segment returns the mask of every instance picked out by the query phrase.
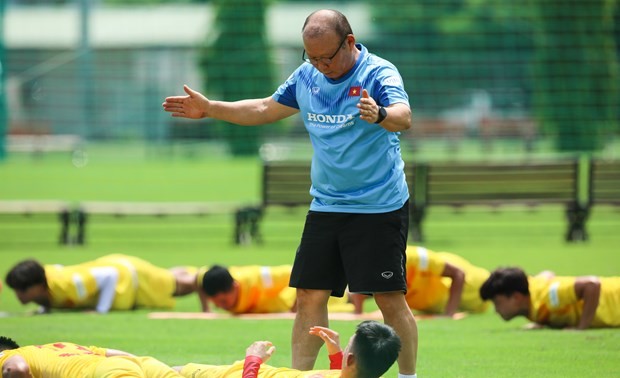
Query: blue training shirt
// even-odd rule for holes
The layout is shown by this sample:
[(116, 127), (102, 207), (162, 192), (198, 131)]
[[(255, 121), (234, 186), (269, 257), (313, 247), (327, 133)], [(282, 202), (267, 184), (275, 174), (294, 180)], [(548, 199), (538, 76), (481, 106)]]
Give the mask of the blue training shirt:
[(276, 91), (272, 97), (281, 104), (299, 109), (313, 146), (310, 193), (314, 198), (310, 206), (312, 211), (358, 213), (380, 213), (400, 209), (409, 197), (400, 147), (399, 133), (388, 131), (379, 125), (360, 120), (358, 105), (363, 88), (381, 107), (397, 103), (408, 104), (408, 96), (405, 92), (401, 76), (393, 64), (369, 52), (362, 44), (355, 44), (361, 52), (354, 67), (344, 76), (336, 80), (329, 79), (309, 63), (302, 63)]

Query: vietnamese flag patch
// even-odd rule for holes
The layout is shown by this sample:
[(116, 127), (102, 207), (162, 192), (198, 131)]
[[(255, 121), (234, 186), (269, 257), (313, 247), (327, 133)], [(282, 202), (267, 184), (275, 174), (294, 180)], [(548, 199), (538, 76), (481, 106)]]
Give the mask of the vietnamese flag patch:
[(361, 92), (361, 86), (353, 86), (355, 87), (350, 87), (348, 94), (348, 96), (353, 97), (355, 97), (360, 96)]

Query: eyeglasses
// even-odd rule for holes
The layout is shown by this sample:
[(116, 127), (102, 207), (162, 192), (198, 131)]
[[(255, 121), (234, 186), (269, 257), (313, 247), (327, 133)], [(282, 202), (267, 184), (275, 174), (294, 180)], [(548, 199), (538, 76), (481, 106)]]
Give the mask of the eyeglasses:
[(312, 64), (316, 66), (320, 63), (327, 65), (331, 64), (336, 55), (338, 54), (342, 46), (347, 39), (348, 35), (346, 35), (340, 43), (338, 48), (332, 56), (327, 58), (310, 58), (306, 56), (306, 52), (304, 48), (302, 55), (302, 60), (308, 63)]

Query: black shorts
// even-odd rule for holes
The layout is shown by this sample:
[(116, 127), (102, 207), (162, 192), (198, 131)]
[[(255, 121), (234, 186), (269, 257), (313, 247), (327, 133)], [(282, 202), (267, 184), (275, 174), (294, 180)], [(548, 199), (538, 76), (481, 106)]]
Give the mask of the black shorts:
[(343, 297), (347, 284), (350, 292), (369, 294), (379, 292), (406, 291), (406, 251), (409, 218), (408, 201), (402, 208), (391, 212), (374, 214), (336, 213), (308, 211), (300, 245), (297, 251), (291, 275), (290, 286), (305, 289), (332, 290), (332, 296)]

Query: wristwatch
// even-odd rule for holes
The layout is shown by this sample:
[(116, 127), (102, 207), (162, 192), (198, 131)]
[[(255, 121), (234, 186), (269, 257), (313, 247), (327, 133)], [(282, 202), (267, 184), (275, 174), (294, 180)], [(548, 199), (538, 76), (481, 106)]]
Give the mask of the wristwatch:
[(376, 121), (375, 120), (375, 124), (379, 124), (387, 117), (387, 113), (386, 109), (382, 106), (379, 106), (378, 115), (378, 117)]

